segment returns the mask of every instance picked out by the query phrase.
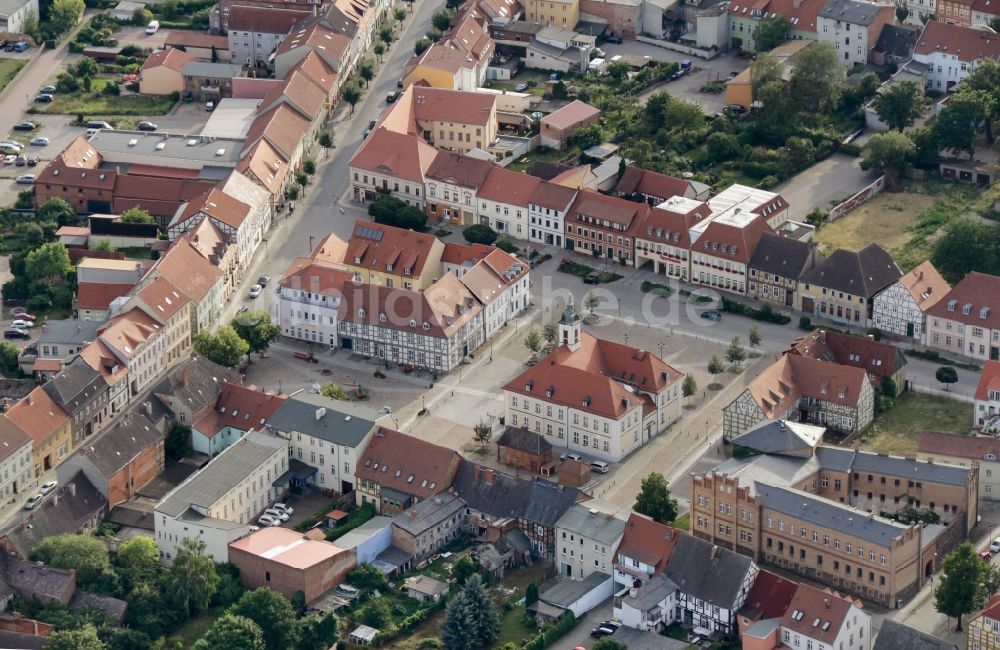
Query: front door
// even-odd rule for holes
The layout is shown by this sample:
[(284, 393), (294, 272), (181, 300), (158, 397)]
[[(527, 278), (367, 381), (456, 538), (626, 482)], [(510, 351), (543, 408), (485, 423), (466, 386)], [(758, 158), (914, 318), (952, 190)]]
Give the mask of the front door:
[(914, 324), (912, 323), (907, 323), (906, 332), (906, 336), (910, 338), (913, 338), (914, 334)]

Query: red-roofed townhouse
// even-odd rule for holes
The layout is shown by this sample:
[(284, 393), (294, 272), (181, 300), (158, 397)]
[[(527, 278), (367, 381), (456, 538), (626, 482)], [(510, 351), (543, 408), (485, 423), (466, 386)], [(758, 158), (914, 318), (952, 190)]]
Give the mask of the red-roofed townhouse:
[(52, 399), (42, 387), (37, 387), (14, 406), (10, 407), (3, 416), (32, 438), (32, 455), (34, 467), (34, 478), (37, 479), (66, 460), (72, 450), (71, 419)]
[(927, 312), (925, 345), (946, 353), (957, 354), (983, 361), (1000, 359), (1000, 277), (972, 271), (955, 285), (947, 295), (931, 307)]
[(743, 633), (743, 649), (748, 650), (770, 650), (779, 644), (791, 648), (834, 648), (846, 650), (870, 650), (873, 640), (871, 628), (871, 617), (863, 610), (861, 601), (846, 597), (828, 588), (822, 589), (805, 584), (800, 584), (775, 630), (770, 634), (765, 634), (762, 629), (754, 635), (754, 628), (764, 628), (763, 621)]
[(494, 250), (494, 246), (474, 243), (445, 242), (441, 257), (442, 273), (452, 273), (461, 278), (476, 264)]
[(250, 66), (265, 67), (268, 63), (268, 59), (298, 22), (312, 15), (307, 9), (296, 7), (268, 7), (240, 5), (229, 8), (228, 23), (228, 45), (231, 63)]
[(973, 26), (990, 25), (992, 21), (1000, 17), (1000, 5), (994, 0), (973, 0), (972, 5), (972, 19), (971, 23)]
[(621, 590), (640, 586), (655, 575), (663, 573), (676, 544), (682, 534), (680, 530), (654, 521), (633, 511), (627, 520), (623, 536), (616, 553), (614, 576), (616, 593)]
[(565, 222), (568, 213), (577, 194), (575, 189), (547, 181), (542, 181), (536, 185), (535, 189), (529, 200), (528, 215), (529, 221), (528, 240), (532, 242), (560, 248), (564, 248)]
[(530, 297), (529, 292), (530, 281), (528, 264), (499, 249), (494, 249), (460, 277), (461, 281), (483, 306), (483, 317), (484, 336), (487, 340), (528, 307)]
[(125, 310), (139, 309), (159, 323), (163, 343), (164, 371), (190, 357), (193, 342), (192, 323), (192, 312), (193, 302), (163, 277), (158, 277), (137, 292), (125, 306)]
[(740, 636), (759, 621), (771, 619), (779, 619), (783, 616), (796, 592), (798, 583), (780, 576), (767, 570), (761, 569), (758, 573), (746, 601), (741, 609), (737, 612)]
[(974, 425), (978, 430), (991, 433), (1000, 432), (1000, 361), (987, 361), (984, 365), (975, 395)]
[(219, 383), (220, 393), (213, 407), (191, 423), (191, 437), (193, 450), (213, 457), (242, 438), (252, 430), (262, 431), (267, 421), (286, 399), (284, 396), (267, 393), (223, 380)]
[(167, 50), (160, 50), (152, 53), (138, 70), (140, 94), (147, 95), (168, 95), (175, 92), (180, 93), (185, 89), (185, 83), (183, 71), (186, 64), (197, 59), (183, 50), (172, 48)]
[(693, 226), (711, 215), (711, 211), (707, 203), (678, 196), (674, 196), (649, 211), (634, 230), (635, 252), (634, 266), (638, 267), (652, 263), (652, 271), (657, 274), (662, 273), (668, 277), (688, 282), (690, 271), (690, 244), (689, 233)]
[(691, 241), (691, 282), (746, 295), (749, 263), (762, 234), (774, 232), (763, 217), (736, 207), (717, 216), (699, 223), (690, 231)]
[(284, 336), (331, 347), (338, 346), (338, 310), (340, 306), (343, 285), (354, 280), (354, 274), (338, 265), (309, 258), (295, 258), (278, 283), (279, 298), (274, 307), (273, 321), (278, 323)]
[(586, 255), (620, 262), (624, 265), (632, 265), (635, 248), (634, 238), (639, 226), (650, 209), (648, 205), (616, 197), (609, 196), (588, 190), (578, 192), (576, 199), (565, 217), (565, 232), (567, 249)]
[(383, 195), (392, 196), (416, 207), (425, 207), (424, 186), (426, 172), (435, 160), (436, 150), (416, 135), (398, 133), (378, 126), (367, 137), (352, 158), (349, 165), (354, 201), (362, 202), (373, 201)]
[(478, 217), (480, 222), (491, 227), (499, 233), (519, 239), (527, 239), (529, 230), (529, 204), (538, 186), (542, 181), (538, 178), (525, 173), (518, 173), (498, 166), (490, 169), (477, 194), (479, 205)]
[(194, 302), (191, 315), (192, 321), (191, 330), (193, 336), (203, 329), (209, 328), (216, 323), (224, 303), (223, 294), (223, 273), (201, 251), (193, 241), (193, 233), (188, 233), (173, 242), (144, 280), (146, 282), (162, 277)]
[(112, 317), (99, 331), (99, 340), (120, 364), (128, 368), (128, 390), (127, 401), (142, 393), (152, 382), (159, 378), (166, 367), (166, 343), (161, 323), (141, 309), (132, 309)]
[[(425, 290), (445, 274), (441, 263), (445, 248), (444, 244), (432, 234), (359, 220), (340, 260), (334, 260), (342, 264), (345, 269), (353, 273), (357, 282), (395, 288)], [(317, 257), (317, 251), (313, 251), (313, 257)]]
[(951, 91), (974, 69), (977, 60), (981, 58), (1000, 59), (1000, 36), (988, 30), (973, 28), (968, 25), (950, 24), (938, 14), (938, 20), (929, 21), (918, 38), (913, 57), (914, 60), (927, 66), (926, 79), (927, 90)]
[(532, 367), (504, 385), (506, 422), (509, 426), (522, 427), (541, 435), (557, 449), (582, 452), (610, 461), (618, 461), (637, 449), (680, 418), (680, 388), (682, 374), (649, 352), (594, 337), (580, 331), (580, 318), (570, 305), (559, 321), (559, 340), (563, 343)]
[(449, 221), (454, 224), (470, 225), (476, 222), (478, 201), (477, 194), (492, 166), (488, 161), (444, 150), (439, 150), (425, 174), (425, 209), (431, 217)]
[(78, 283), (74, 306), (78, 319), (102, 322), (108, 318), (113, 301), (129, 294), (133, 289), (149, 272), (151, 263), (134, 260), (101, 259), (88, 257), (81, 260), (76, 269)]

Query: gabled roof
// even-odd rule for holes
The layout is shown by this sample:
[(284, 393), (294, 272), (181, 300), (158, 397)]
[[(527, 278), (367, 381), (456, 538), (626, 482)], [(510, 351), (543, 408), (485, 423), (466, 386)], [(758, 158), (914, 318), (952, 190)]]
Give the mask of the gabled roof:
[(918, 451), (929, 456), (942, 457), (954, 457), (981, 460), (992, 458), (992, 463), (1000, 459), (1000, 439), (990, 436), (977, 436), (930, 431), (926, 431), (921, 434)]
[(925, 313), (947, 295), (951, 287), (928, 259), (901, 277), (897, 281), (911, 297), (921, 311)]
[(74, 305), (77, 309), (90, 310), (107, 310), (112, 302), (117, 298), (127, 295), (135, 286), (131, 284), (115, 284), (92, 282), (80, 282), (77, 288), (77, 294)]
[(868, 377), (864, 370), (799, 355), (786, 354), (759, 374), (748, 386), (749, 393), (768, 419), (780, 417), (803, 395), (818, 398), (839, 404), (856, 405)]
[(469, 188), (477, 189), (481, 186), (492, 166), (489, 162), (476, 158), (446, 150), (438, 150), (434, 160), (428, 168), (425, 175), (427, 179), (432, 179)]
[(433, 234), (420, 232), (361, 220), (357, 220), (342, 261), (347, 265), (361, 267), (381, 272), (387, 272), (400, 276), (407, 275), (414, 278), (420, 278), (438, 240)]
[(683, 533), (678, 529), (658, 523), (633, 511), (628, 517), (618, 549), (616, 561), (626, 569), (622, 557), (633, 559), (653, 567), (654, 575), (663, 572)]
[(198, 251), (187, 237), (182, 236), (176, 240), (158, 261), (155, 268), (157, 273), (165, 278), (185, 295), (199, 303), (203, 300), (222, 275), (222, 271), (202, 255)]
[(638, 193), (663, 199), (667, 199), (674, 196), (692, 198), (700, 192), (695, 191), (694, 182), (629, 165), (625, 170), (615, 188), (615, 192), (622, 195)]
[(140, 406), (115, 419), (104, 433), (92, 440), (84, 441), (78, 451), (87, 457), (106, 479), (110, 479), (130, 463), (140, 454), (150, 448), (162, 443), (164, 436), (155, 423), (150, 420)]
[(229, 382), (224, 379), (219, 383), (220, 392), (213, 409), (194, 422), (192, 427), (200, 433), (210, 438), (227, 426), (241, 431), (260, 430), (264, 428), (274, 413), (286, 400), (285, 396), (262, 392), (256, 389)]
[(743, 585), (749, 573), (754, 570), (754, 564), (751, 559), (727, 549), (722, 548), (690, 535), (682, 535), (673, 552), (667, 565), (665, 575), (676, 584), (679, 590), (691, 597), (705, 601), (710, 605), (732, 610), (741, 604), (739, 599)]
[(326, 90), (315, 82), (308, 76), (299, 70), (292, 70), (281, 83), (273, 86), (260, 102), (261, 110), (265, 111), (282, 103), (292, 107), (310, 122), (314, 120), (324, 112), (324, 105), (327, 99)]
[(548, 452), (552, 449), (552, 445), (542, 436), (526, 429), (522, 427), (515, 427), (507, 426), (496, 442), (499, 447), (505, 447), (528, 453), (535, 455), (540, 455)]
[(450, 42), (438, 42), (433, 44), (423, 54), (418, 57), (413, 69), (420, 66), (424, 66), (436, 70), (440, 70), (452, 75), (456, 74), (460, 69), (471, 69), (475, 67), (477, 61)]
[(813, 250), (813, 246), (809, 243), (775, 234), (771, 232), (763, 232), (748, 262), (748, 267), (757, 271), (795, 280), (799, 279), (805, 269)]
[(881, 33), (875, 45), (874, 51), (908, 59), (912, 54), (918, 37), (918, 30), (911, 27), (887, 24), (882, 27)]
[(294, 152), (309, 129), (310, 119), (288, 105), (283, 103), (276, 103), (273, 107), (260, 114), (250, 125), (243, 150), (244, 154), (263, 137), (282, 157), (285, 162), (291, 160)]
[(545, 116), (541, 120), (541, 124), (557, 130), (565, 130), (581, 123), (587, 120), (593, 119), (600, 115), (600, 110), (580, 100), (575, 100)]
[[(789, 606), (782, 617), (781, 626), (827, 646), (832, 646), (850, 617), (861, 609), (860, 600), (856, 602), (839, 594), (828, 588), (822, 589), (806, 584), (799, 584)], [(868, 617), (863, 612), (861, 616)]]
[(552, 183), (543, 180), (536, 185), (535, 190), (529, 201), (531, 204), (561, 211), (567, 210), (577, 193), (575, 189)]
[(1000, 391), (1000, 362), (991, 360), (984, 363), (983, 371), (982, 371), (975, 395), (975, 399), (985, 401), (989, 399), (991, 391)]
[(369, 480), (385, 488), (390, 488), (417, 497), (423, 501), (450, 488), (461, 459), (460, 455), (455, 451), (385, 427), (380, 427), (375, 433), (356, 464), (355, 475), (359, 480)]
[(608, 221), (627, 229), (637, 220), (641, 220), (650, 209), (646, 204), (606, 195), (589, 190), (583, 190), (578, 193), (574, 202), (566, 216), (566, 220), (574, 220), (582, 216), (589, 217), (598, 221), (598, 225), (603, 221)]
[(461, 266), (470, 268), (491, 253), (496, 247), (475, 243), (445, 242), (441, 258), (441, 262), (445, 264)]
[(274, 412), (269, 421), (270, 428), (284, 433), (295, 432), (317, 438), (346, 447), (357, 448), (374, 427), (380, 416), (368, 407), (355, 403), (338, 401), (319, 395), (299, 393), (290, 397)]
[(572, 532), (582, 537), (595, 540), (600, 543), (612, 546), (618, 543), (624, 533), (626, 522), (616, 517), (610, 512), (602, 512), (594, 508), (590, 508), (584, 504), (576, 504), (569, 508), (565, 514), (557, 521), (556, 528)]
[(713, 218), (706, 226), (697, 240), (692, 245), (691, 250), (705, 255), (738, 262), (747, 263), (757, 246), (759, 240), (765, 234), (773, 232), (764, 217), (756, 216), (744, 223), (738, 224), (722, 218)]
[(870, 26), (883, 10), (888, 10), (891, 15), (891, 8), (887, 5), (876, 5), (871, 3), (854, 0), (828, 0), (819, 12), (819, 16), (825, 18), (863, 26)]
[(218, 36), (203, 32), (197, 32), (186, 29), (168, 31), (164, 40), (165, 46), (174, 47), (212, 48), (213, 46), (220, 52), (228, 50), (229, 46), (228, 39), (224, 36)]
[(135, 297), (137, 303), (143, 307), (145, 312), (162, 324), (166, 323), (176, 314), (188, 305), (190, 298), (184, 295), (165, 278), (161, 274), (137, 293)]
[(509, 517), (520, 518), (547, 527), (554, 527), (556, 523), (576, 501), (579, 493), (575, 488), (559, 486), (547, 481), (522, 479), (490, 469), (482, 468), (475, 463), (462, 459), (452, 485), (454, 491), (469, 507), (492, 517), (505, 518)]
[(151, 391), (160, 401), (176, 414), (182, 408), (191, 413), (196, 413), (205, 407), (214, 404), (220, 392), (220, 382), (233, 382), (238, 380), (239, 375), (235, 370), (221, 366), (203, 357), (195, 356), (171, 370)]
[(34, 447), (38, 447), (44, 444), (51, 436), (68, 423), (69, 417), (52, 399), (42, 387), (38, 387), (27, 396), (7, 410), (5, 414), (6, 418), (32, 438)]
[(989, 275), (974, 271), (968, 274), (948, 292), (945, 298), (939, 301), (926, 312), (930, 315), (961, 322), (967, 325), (1000, 330), (1000, 277)]
[(139, 347), (148, 343), (159, 334), (161, 327), (157, 321), (140, 310), (129, 310), (128, 312), (120, 313), (109, 320), (102, 327), (99, 334), (101, 342), (108, 346), (123, 362), (127, 362), (136, 355)]
[(243, 156), (235, 169), (244, 174), (252, 177), (266, 188), (274, 197), (280, 193), (282, 183), (286, 176), (288, 165), (275, 148), (265, 138), (259, 138), (250, 149), (245, 151)]
[(26, 444), (30, 444), (32, 440), (26, 432), (5, 416), (0, 415), (0, 461), (5, 460), (18, 451)]
[(340, 33), (313, 19), (309, 19), (288, 34), (276, 51), (277, 56), (301, 47), (309, 47), (323, 56), (331, 60), (341, 60), (352, 39), (347, 35)]
[(328, 95), (333, 91), (336, 86), (337, 80), (337, 74), (334, 68), (326, 62), (326, 60), (314, 51), (311, 51), (291, 68), (292, 72), (299, 71), (324, 90)]
[(928, 21), (917, 41), (914, 54), (920, 56), (928, 56), (937, 53), (953, 57), (965, 62), (972, 62), (981, 57), (996, 59), (1000, 56), (1000, 36), (989, 30), (949, 24), (943, 21)]
[(367, 137), (349, 162), (351, 167), (379, 173), (417, 183), (423, 183), (427, 171), (435, 160), (437, 151), (418, 136), (398, 133), (379, 126)]
[(179, 224), (198, 214), (205, 214), (234, 229), (239, 229), (252, 210), (251, 206), (229, 195), (215, 187), (198, 199), (189, 202), (173, 223)]
[(818, 329), (795, 341), (789, 351), (790, 353), (863, 369), (870, 374), (881, 379), (891, 377), (907, 364), (906, 358), (898, 347), (891, 344), (876, 341), (872, 338), (856, 336), (839, 332)]
[(516, 283), (529, 273), (529, 266), (511, 255), (499, 249), (495, 249), (484, 258), (478, 262), (461, 277), (461, 281), (476, 297), (482, 304), (487, 305), (493, 302), (510, 286)]
[(171, 48), (166, 50), (159, 50), (150, 54), (139, 69), (140, 75), (143, 71), (158, 67), (163, 66), (181, 73), (186, 64), (196, 60), (196, 58), (184, 51), (177, 48)]
[(876, 244), (870, 244), (859, 252), (850, 251), (839, 249), (801, 277), (801, 282), (834, 290), (869, 299), (886, 287), (900, 278), (902, 274), (890, 255), (882, 248)]
[(486, 126), (491, 120), (496, 97), (490, 94), (417, 86), (411, 86), (405, 91), (412, 94), (411, 108), (417, 121), (439, 121)]
[(320, 294), (324, 294), (339, 299), (344, 285), (353, 280), (354, 274), (341, 268), (337, 265), (316, 261), (309, 258), (295, 258), (279, 282), (279, 286)]
[(541, 181), (537, 178), (525, 173), (517, 173), (499, 166), (494, 166), (490, 170), (477, 192), (477, 197), (482, 200), (488, 200), (527, 208), (533, 194)]
[(82, 358), (76, 356), (57, 373), (44, 384), (43, 388), (56, 404), (60, 405), (70, 416), (74, 415), (87, 405), (98, 393), (107, 390), (107, 385), (99, 373), (88, 365)]
[(740, 614), (757, 620), (779, 618), (784, 615), (798, 587), (798, 583), (792, 581), (766, 570), (759, 570), (745, 603), (741, 609)]
[(732, 439), (732, 445), (748, 448), (766, 454), (782, 454), (801, 455), (805, 453), (811, 455), (816, 446), (821, 442), (825, 431), (824, 427), (784, 420), (764, 420), (740, 435)]
[(235, 5), (229, 7), (228, 24), (228, 30), (233, 31), (279, 34), (283, 36), (289, 33), (295, 24), (312, 15), (308, 10), (291, 8)]
[(882, 621), (880, 629), (871, 650), (959, 650), (956, 645), (887, 618)]

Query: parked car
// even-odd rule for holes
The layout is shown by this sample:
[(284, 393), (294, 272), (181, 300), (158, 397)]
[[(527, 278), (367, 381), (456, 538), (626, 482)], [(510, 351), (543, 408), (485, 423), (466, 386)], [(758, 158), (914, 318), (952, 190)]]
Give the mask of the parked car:
[(527, 87), (529, 87), (527, 83), (520, 83), (515, 86), (515, 91), (518, 92), (523, 92), (529, 88)]
[(29, 144), (33, 146), (37, 146), (42, 147), (47, 146), (50, 142), (48, 137), (41, 136), (37, 136), (30, 140)]
[(402, 95), (402, 91), (396, 91), (391, 93), (387, 94), (386, 98), (386, 102), (390, 104), (395, 103), (400, 96)]
[(148, 24), (145, 29), (145, 35), (152, 35), (156, 33), (160, 27), (160, 23), (156, 20), (151, 20)]
[(205, 111), (210, 112), (214, 111), (215, 107), (215, 102), (213, 101), (207, 101), (205, 105)]
[(404, 88), (404, 81), (401, 77), (397, 82), (397, 88), (401, 88), (400, 89)]
[(37, 494), (27, 498), (29, 499), (25, 502), (24, 509), (27, 510), (32, 510), (36, 508), (44, 498), (42, 494)]
[(37, 128), (37, 124), (33, 122), (29, 121), (22, 121), (17, 123), (13, 126), (13, 130), (22, 131), (29, 131), (33, 130)]
[(24, 184), (26, 185), (35, 183), (37, 178), (35, 174), (29, 174), (23, 174), (17, 177), (15, 182), (18, 184)]
[(22, 167), (26, 165), (27, 161), (27, 156), (23, 155), (19, 155), (15, 160), (15, 166)]
[(29, 320), (23, 319), (16, 319), (12, 321), (12, 327), (20, 329), (28, 329), (34, 326), (34, 322)]
[(158, 129), (158, 125), (150, 121), (143, 120), (137, 123), (137, 129), (141, 131), (155, 131)]
[(285, 512), (289, 515), (294, 514), (294, 509), (291, 507), (283, 503), (274, 503), (271, 507), (278, 510)]
[(37, 103), (48, 103), (52, 102), (54, 98), (52, 93), (41, 93), (35, 97), (34, 102)]
[(708, 310), (701, 313), (700, 316), (703, 319), (717, 322), (721, 321), (722, 315), (720, 311), (714, 310)]
[(17, 156), (13, 154), (9, 154), (4, 156), (2, 161), (4, 165), (12, 165), (15, 161)]
[(39, 156), (35, 155), (33, 155), (28, 158), (27, 163), (28, 167), (33, 167), (37, 165), (40, 160)]
[(264, 526), (279, 526), (281, 522), (278, 520), (270, 516), (265, 514), (260, 517), (257, 522)]
[(23, 308), (14, 308), (11, 312), (12, 317), (16, 319), (26, 320), (34, 322), (37, 318), (36, 316), (28, 312)]
[(388, 405), (384, 405), (380, 408), (379, 413), (381, 415), (388, 415), (392, 413), (392, 408)]
[(612, 635), (616, 631), (609, 628), (601, 627), (597, 627), (592, 630), (590, 634), (591, 638), (601, 638)]
[(257, 284), (258, 284), (262, 287), (266, 287), (270, 281), (270, 277), (266, 275), (263, 275), (258, 278)]
[(616, 44), (622, 44), (624, 40), (620, 37), (615, 35), (612, 35), (606, 38), (606, 42)]
[(985, 550), (979, 553), (980, 558), (984, 561), (988, 561), (992, 558), (993, 554), (990, 550)]
[(288, 521), (289, 515), (284, 512), (274, 508), (269, 508), (264, 511), (264, 515), (269, 516), (282, 522)]
[(27, 313), (27, 309), (23, 307), (17, 306), (18, 307), (13, 307), (10, 311), (12, 315), (17, 316)]
[(989, 550), (994, 553), (1000, 553), (1000, 537), (994, 539), (990, 545)]
[(30, 47), (27, 42), (23, 41), (17, 41), (13, 46), (12, 51), (19, 52), (23, 52), (29, 49)]
[(249, 292), (249, 298), (257, 298), (261, 293), (263, 287), (259, 284), (254, 284), (251, 288)]
[(563, 461), (568, 460), (581, 461), (582, 459), (580, 455), (573, 453), (565, 453), (560, 456), (560, 460)]
[(47, 85), (40, 88), (39, 93), (46, 94), (56, 94), (57, 90), (56, 86), (52, 85)]
[(600, 283), (600, 276), (594, 273), (591, 273), (584, 277), (583, 280), (584, 284), (592, 285), (596, 285)]
[(89, 121), (86, 126), (91, 129), (101, 129), (114, 130), (113, 125), (106, 121), (94, 120), (96, 121)]
[(122, 83), (130, 83), (134, 82), (138, 80), (138, 74), (124, 74), (122, 78)]
[(603, 461), (596, 460), (589, 463), (592, 472), (604, 474), (608, 473), (609, 469), (609, 464)]
[(31, 337), (30, 333), (25, 330), (12, 327), (4, 329), (4, 338), (9, 339), (15, 339), (19, 338), (26, 339)]
[(58, 485), (58, 481), (52, 480), (54, 481), (49, 481), (41, 485), (39, 489), (42, 495), (46, 495), (55, 489)]

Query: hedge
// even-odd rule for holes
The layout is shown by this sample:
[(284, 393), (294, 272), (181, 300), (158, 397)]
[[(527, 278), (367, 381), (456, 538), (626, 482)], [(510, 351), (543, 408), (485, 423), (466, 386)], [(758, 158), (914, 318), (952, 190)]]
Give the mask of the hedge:
[(568, 611), (563, 618), (554, 625), (542, 631), (523, 645), (523, 650), (543, 650), (561, 638), (575, 627), (578, 622), (573, 613)]
[(770, 305), (765, 305), (761, 308), (757, 309), (745, 304), (722, 297), (722, 311), (745, 316), (751, 319), (783, 325), (787, 324), (791, 321), (791, 317), (779, 312), (774, 311)]

